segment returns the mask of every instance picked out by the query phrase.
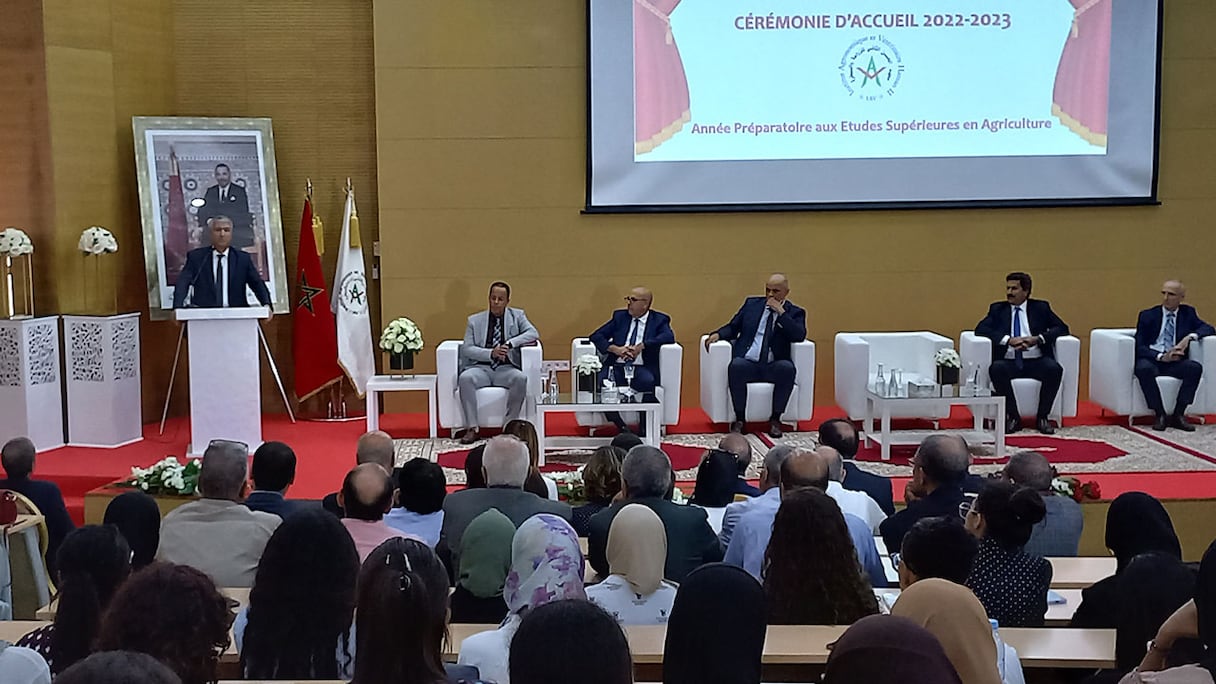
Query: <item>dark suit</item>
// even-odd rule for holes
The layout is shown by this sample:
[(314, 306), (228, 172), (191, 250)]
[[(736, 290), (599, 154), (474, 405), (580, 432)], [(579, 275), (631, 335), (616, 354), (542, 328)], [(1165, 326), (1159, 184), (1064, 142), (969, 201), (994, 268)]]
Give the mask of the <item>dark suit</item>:
[(286, 500), (284, 496), (278, 492), (257, 490), (250, 493), (243, 503), (249, 510), (260, 511), (276, 515), (284, 519), (297, 510), (297, 504), (292, 501)]
[[(182, 308), (193, 284), (192, 307), (205, 308), (218, 308), (222, 306), (222, 300), (216, 286), (213, 254), (215, 250), (211, 246), (192, 250), (187, 255), (186, 263), (175, 285), (173, 303), (175, 308)], [(266, 285), (258, 272), (250, 255), (230, 245), (224, 264), (224, 275), (227, 281), (229, 307), (247, 307), (246, 286), (252, 289), (258, 301), (267, 307), (272, 305), (270, 294)]]
[(45, 558), (50, 576), (54, 580), (56, 571), (56, 555), (59, 547), (65, 536), (76, 527), (67, 511), (61, 491), (55, 483), (25, 478), (9, 478), (0, 480), (0, 490), (12, 490), (28, 498), (38, 509), (45, 518), (48, 535), (48, 544)]
[(806, 316), (804, 310), (788, 301), (784, 302), (784, 313), (779, 316), (769, 316), (769, 325), (772, 329), (771, 336), (762, 343), (760, 360), (752, 361), (745, 358), (757, 335), (766, 308), (766, 297), (748, 297), (729, 323), (715, 331), (720, 339), (732, 342), (732, 360), (728, 369), (728, 383), (737, 420), (744, 421), (748, 382), (771, 382), (774, 386), (771, 420), (777, 420), (785, 410), (796, 379), (796, 370), (791, 358), (791, 344), (806, 340)]
[(511, 520), (516, 527), (535, 514), (548, 513), (557, 515), (568, 521), (572, 521), (572, 509), (568, 504), (545, 499), (519, 488), (503, 486), (492, 486), (487, 488), (469, 489), (454, 492), (446, 496), (443, 503), (444, 517), (438, 546), (446, 549), (452, 571), (459, 567), (461, 541), (465, 528), (480, 514), (492, 508), (497, 509)]
[(247, 193), (244, 187), (231, 183), (227, 187), (225, 199), (220, 201), (218, 184), (208, 187), (202, 199), (204, 203), (197, 211), (198, 224), (204, 234), (208, 233), (207, 221), (216, 216), (226, 216), (233, 221), (233, 239), (232, 246), (239, 249), (254, 246), (254, 236), (252, 228), (252, 218), (249, 208)]
[[(1163, 403), (1156, 380), (1159, 375), (1182, 379), (1182, 384), (1175, 406), (1174, 415), (1183, 416), (1186, 408), (1193, 402), (1202, 374), (1202, 364), (1189, 358), (1168, 362), (1158, 360), (1159, 352), (1152, 349), (1163, 329), (1164, 307), (1158, 306), (1140, 312), (1135, 333), (1136, 357), (1134, 372), (1143, 392), (1147, 405), (1158, 416), (1164, 415)], [(1175, 316), (1175, 332), (1173, 343), (1167, 340), (1165, 352), (1170, 350), (1176, 343), (1193, 334), (1200, 338), (1216, 334), (1216, 329), (1198, 316), (1194, 307), (1183, 304), (1178, 307)]]
[(887, 516), (892, 516), (895, 512), (891, 482), (888, 478), (865, 471), (849, 460), (844, 461), (845, 478), (842, 485), (845, 489), (865, 493), (875, 501)]
[(761, 492), (758, 488), (750, 484), (747, 480), (742, 477), (738, 477), (735, 482), (734, 493), (737, 495), (741, 494), (750, 497), (760, 496)]
[(889, 517), (880, 524), (879, 529), (885, 545), (889, 553), (900, 553), (903, 538), (916, 522), (923, 518), (942, 516), (962, 523), (959, 513), (959, 505), (966, 499), (963, 492), (958, 486), (941, 486), (923, 498), (909, 503), (906, 508)]
[(1062, 381), (1063, 369), (1055, 359), (1055, 340), (1069, 333), (1068, 326), (1052, 310), (1048, 302), (1043, 300), (1027, 299), (1023, 305), (1029, 329), (1021, 331), (1022, 336), (1039, 337), (1038, 347), (1042, 354), (1040, 358), (1006, 359), (1009, 346), (1001, 341), (1012, 335), (1013, 307), (1007, 300), (991, 304), (987, 316), (975, 326), (975, 333), (992, 341), (992, 361), (989, 371), (994, 390), (1006, 399), (1006, 411), (1009, 418), (1020, 418), (1011, 383), (1014, 378), (1033, 378), (1042, 383), (1036, 415), (1044, 420), (1050, 412)]
[(642, 504), (652, 509), (663, 522), (668, 542), (664, 575), (667, 580), (678, 583), (690, 572), (701, 565), (722, 560), (723, 552), (717, 537), (709, 526), (706, 512), (697, 506), (675, 504), (664, 499), (653, 497), (618, 502), (593, 516), (590, 521), (588, 537), (588, 557), (593, 570), (602, 577), (606, 577), (610, 571), (606, 553), (607, 540), (612, 521), (619, 510), (630, 503)]
[[(648, 312), (644, 330), (638, 330), (632, 343), (642, 343), (645, 347), (642, 356), (642, 364), (634, 364), (634, 374), (631, 382), (626, 382), (622, 358), (610, 353), (607, 348), (613, 345), (624, 346), (629, 345), (634, 320), (627, 309), (615, 310), (609, 320), (589, 336), (590, 341), (605, 360), (604, 367), (600, 374), (601, 383), (612, 372), (614, 383), (618, 386), (628, 385), (641, 395), (641, 401), (655, 401), (654, 389), (661, 382), (660, 369), (660, 346), (675, 342), (669, 315), (653, 310)], [(609, 412), (605, 415), (616, 425), (623, 427), (624, 423), (618, 412)]]

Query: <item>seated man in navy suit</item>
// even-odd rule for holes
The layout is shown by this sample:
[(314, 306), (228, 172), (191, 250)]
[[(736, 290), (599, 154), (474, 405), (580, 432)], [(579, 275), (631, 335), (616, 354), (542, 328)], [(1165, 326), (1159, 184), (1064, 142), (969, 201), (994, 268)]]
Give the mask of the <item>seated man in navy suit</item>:
[(842, 485), (844, 489), (866, 493), (875, 501), (887, 516), (893, 515), (895, 511), (891, 481), (885, 477), (860, 469), (854, 461), (859, 445), (856, 429), (850, 421), (840, 418), (834, 418), (821, 423), (818, 429), (818, 440), (821, 445), (834, 448), (842, 456), (845, 475)]
[(1069, 333), (1068, 326), (1052, 310), (1047, 301), (1030, 298), (1032, 279), (1027, 273), (1013, 272), (1006, 276), (1006, 300), (992, 304), (985, 318), (974, 327), (975, 334), (992, 340), (992, 360), (989, 371), (994, 391), (1005, 398), (1006, 414), (1006, 431), (1010, 433), (1021, 430), (1021, 418), (1012, 389), (1012, 379), (1031, 378), (1041, 382), (1036, 427), (1042, 434), (1054, 434), (1054, 429), (1048, 419), (1062, 380), (1063, 369), (1055, 359), (1055, 340)]
[(30, 478), (35, 466), (36, 446), (27, 437), (16, 437), (5, 443), (0, 451), (0, 462), (7, 477), (0, 480), (0, 490), (11, 490), (28, 498), (38, 509), (44, 517), (49, 537), (45, 557), (49, 574), (52, 579), (56, 578), (58, 548), (68, 533), (76, 528), (68, 513), (61, 490), (54, 482)]
[(250, 470), (253, 490), (244, 500), (244, 505), (251, 510), (270, 513), (285, 519), (296, 509), (296, 504), (285, 498), (288, 488), (294, 483), (297, 461), (296, 455), (289, 445), (276, 441), (267, 441), (257, 448), (253, 456)]
[[(626, 386), (625, 365), (633, 366), (633, 376), (629, 386), (640, 395), (642, 401), (655, 401), (654, 389), (661, 382), (659, 350), (661, 345), (675, 343), (669, 315), (651, 309), (653, 298), (651, 291), (643, 287), (634, 287), (626, 298), (627, 308), (614, 311), (611, 319), (590, 335), (589, 339), (600, 354), (606, 356), (606, 363), (601, 375), (602, 381), (610, 372), (617, 387)], [(605, 415), (622, 431), (629, 430), (618, 412), (610, 412)], [(644, 430), (644, 421), (639, 428)]]
[(805, 340), (807, 332), (805, 311), (787, 300), (789, 284), (785, 274), (772, 274), (766, 284), (766, 297), (748, 297), (730, 322), (706, 336), (706, 347), (719, 340), (733, 341), (733, 357), (728, 369), (728, 383), (736, 418), (730, 427), (731, 432), (743, 432), (748, 382), (769, 382), (774, 385), (769, 434), (776, 439), (782, 436), (780, 417), (784, 413), (796, 379), (796, 370), (791, 357), (791, 344)]
[[(1161, 292), (1163, 304), (1140, 312), (1135, 333), (1136, 357), (1134, 373), (1141, 387), (1147, 404), (1156, 416), (1153, 430), (1161, 431), (1170, 426), (1189, 432), (1196, 430), (1184, 417), (1186, 408), (1193, 402), (1203, 369), (1200, 363), (1187, 357), (1187, 351), (1190, 343), (1202, 337), (1216, 334), (1214, 327), (1200, 319), (1194, 307), (1182, 303), (1186, 294), (1185, 286), (1178, 280), (1170, 280), (1163, 284)], [(1182, 383), (1172, 415), (1167, 418), (1156, 379), (1159, 375), (1182, 379)]]
[[(187, 255), (186, 262), (176, 282), (173, 300), (174, 308), (181, 308), (186, 305), (186, 300), (192, 288), (191, 306), (205, 308), (248, 307), (246, 295), (247, 285), (253, 291), (258, 301), (264, 306), (271, 307), (270, 316), (273, 316), (271, 297), (249, 254), (231, 246), (233, 231), (233, 220), (225, 216), (215, 216), (209, 220), (211, 246), (191, 250)], [(224, 285), (217, 287), (217, 282)]]

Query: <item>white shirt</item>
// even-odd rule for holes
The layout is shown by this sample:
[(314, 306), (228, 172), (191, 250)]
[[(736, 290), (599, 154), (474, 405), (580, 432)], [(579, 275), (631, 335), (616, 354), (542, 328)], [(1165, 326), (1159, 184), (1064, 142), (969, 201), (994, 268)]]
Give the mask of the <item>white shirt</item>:
[[(633, 319), (630, 324), (630, 327), (626, 334), (625, 344), (621, 346), (626, 346), (630, 344), (630, 340), (634, 334), (634, 325), (637, 329), (636, 338), (633, 342), (634, 344), (643, 343), (646, 327), (648, 320), (649, 310), (640, 317)], [(643, 365), (643, 358), (645, 350), (632, 361), (632, 365)]]
[(215, 283), (220, 297), (220, 305), (225, 308), (229, 306), (229, 294), (227, 284), (231, 277), (231, 260), (230, 249), (223, 252), (213, 249), (212, 270), (212, 276), (215, 276), (220, 257), (224, 257), (223, 271), (224, 283)]
[(47, 663), (39, 653), (31, 649), (23, 647), (10, 646), (0, 651), (0, 682), (7, 684), (51, 684), (51, 674)]
[(886, 515), (875, 501), (868, 495), (863, 492), (844, 489), (840, 482), (829, 481), (826, 493), (835, 500), (843, 513), (854, 515), (866, 523), (876, 534), (880, 524), (886, 519)]
[(655, 591), (647, 595), (636, 594), (626, 580), (618, 575), (610, 575), (601, 582), (586, 588), (587, 598), (615, 617), (621, 625), (658, 625), (667, 623), (677, 590), (675, 586), (663, 580)]
[(219, 188), (219, 193), (218, 197), (221, 202), (225, 200), (227, 196), (228, 185), (220, 185)]
[(697, 506), (706, 512), (707, 516), (707, 521), (715, 535), (720, 535), (724, 517), (726, 511), (726, 507), (711, 507)]
[(520, 623), (520, 617), (514, 614), (509, 616), (503, 625), (494, 630), (471, 635), (462, 642), (457, 664), (478, 667), (480, 679), (500, 684), (510, 684), (509, 669), (509, 649), (512, 638)]
[[(1181, 341), (1177, 336), (1177, 315), (1178, 311), (1171, 312), (1162, 305), (1162, 322), (1155, 343), (1149, 348), (1158, 352), (1158, 360), (1168, 350)], [(1164, 332), (1167, 319), (1170, 314), (1174, 316), (1175, 329), (1173, 343), (1167, 340), (1165, 345), (1159, 344), (1161, 340), (1161, 336)], [(1186, 337), (1194, 341), (1200, 337), (1196, 334), (1192, 333)]]
[[(772, 310), (766, 306), (763, 312), (752, 344), (745, 354), (745, 359), (755, 362), (761, 362), (760, 353), (763, 346), (764, 339), (767, 328), (769, 317), (774, 314)], [(772, 355), (770, 342), (770, 346), (769, 357)]]
[[(1027, 301), (1013, 309), (1014, 316), (1020, 317), (1020, 337), (1032, 336), (1026, 312), (1028, 299)], [(1022, 356), (1023, 359), (1031, 359), (1042, 357), (1042, 352), (1038, 345), (1037, 345), (1023, 351)], [(1001, 344), (1008, 344), (1009, 339), (1014, 336), (1013, 316), (1011, 316), (1010, 323), (1010, 334), (1001, 340)], [(1015, 359), (1015, 349), (1009, 348), (1006, 352), (1005, 359)]]

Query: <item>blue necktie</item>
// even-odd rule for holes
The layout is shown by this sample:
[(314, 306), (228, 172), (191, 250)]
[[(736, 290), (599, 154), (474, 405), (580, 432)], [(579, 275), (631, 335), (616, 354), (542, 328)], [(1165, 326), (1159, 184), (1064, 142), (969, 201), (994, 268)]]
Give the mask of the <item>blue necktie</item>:
[[(1021, 337), (1022, 333), (1020, 315), (1021, 309), (1020, 306), (1014, 308), (1013, 321), (1013, 333), (1014, 337)], [(1023, 368), (1024, 364), (1023, 357), (1023, 351), (1020, 349), (1015, 349), (1014, 357), (1015, 361), (1015, 367), (1019, 369)]]
[(630, 337), (629, 335), (628, 346), (633, 346), (637, 341), (637, 335), (639, 324), (639, 320), (635, 318), (632, 323)]
[(1176, 343), (1175, 336), (1176, 336), (1175, 319), (1175, 314), (1168, 311), (1162, 335), (1163, 351), (1168, 351), (1173, 348)]

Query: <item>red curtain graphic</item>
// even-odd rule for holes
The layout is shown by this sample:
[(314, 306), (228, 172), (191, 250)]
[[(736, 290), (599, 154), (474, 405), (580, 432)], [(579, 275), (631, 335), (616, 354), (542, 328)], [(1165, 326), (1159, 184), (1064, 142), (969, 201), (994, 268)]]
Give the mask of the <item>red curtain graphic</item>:
[(186, 209), (179, 166), (174, 148), (170, 147), (170, 174), (168, 180), (168, 202), (164, 241), (166, 272), (166, 282), (170, 285), (174, 285), (184, 265), (186, 254), (189, 248), (189, 238)]
[(1107, 120), (1110, 67), (1111, 19), (1111, 0), (1069, 0), (1074, 8), (1074, 18), (1071, 30), (1062, 52), (1054, 85), (1052, 111), (1062, 124), (1093, 145), (1105, 147), (1107, 143)]
[(680, 0), (634, 0), (635, 154), (643, 154), (651, 151), (670, 138), (690, 120), (688, 85), (681, 58), (671, 30), (669, 14), (678, 6)]

